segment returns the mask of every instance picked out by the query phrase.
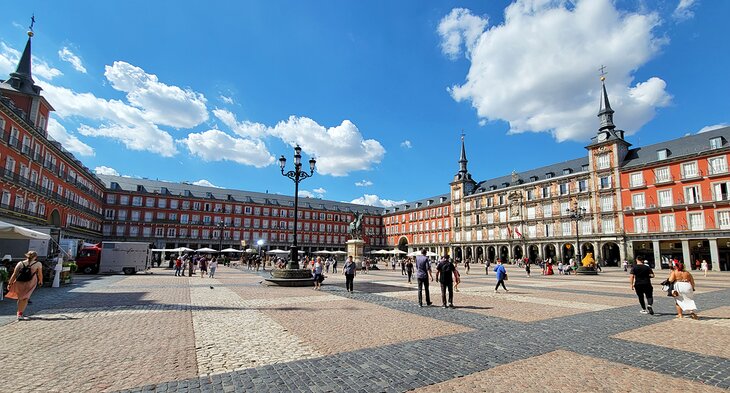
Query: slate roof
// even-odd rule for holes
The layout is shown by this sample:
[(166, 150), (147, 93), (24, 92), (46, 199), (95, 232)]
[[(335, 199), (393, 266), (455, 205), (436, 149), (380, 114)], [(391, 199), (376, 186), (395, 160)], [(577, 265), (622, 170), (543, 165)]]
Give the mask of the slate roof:
[(636, 167), (659, 162), (664, 160), (659, 160), (657, 156), (657, 151), (667, 148), (668, 152), (666, 160), (673, 160), (682, 157), (689, 157), (702, 154), (712, 150), (710, 147), (710, 139), (717, 137), (723, 137), (723, 143), (722, 148), (726, 148), (730, 147), (730, 127), (722, 128), (698, 134), (691, 135), (672, 140), (646, 146), (629, 150), (623, 164), (623, 169)]
[[(208, 199), (212, 201), (227, 202), (253, 203), (275, 207), (294, 207), (294, 201), (293, 196), (254, 192), (202, 186), (185, 183), (178, 183), (146, 179), (107, 175), (98, 175), (109, 191), (121, 191), (138, 192), (140, 185), (142, 192), (153, 194), (186, 197), (194, 197)], [(382, 211), (381, 207), (354, 204), (345, 202), (339, 202), (313, 198), (299, 197), (299, 207), (336, 212), (350, 213), (361, 212), (370, 215), (380, 215)], [(166, 188), (167, 193), (163, 192), (162, 188)], [(114, 187), (112, 183), (117, 183)]]
[(564, 169), (568, 169), (573, 173), (577, 173), (583, 171), (583, 165), (589, 165), (588, 156), (549, 165), (517, 173), (518, 176), (522, 183), (512, 184), (512, 174), (482, 181), (478, 183), (473, 193), (489, 192), (491, 186), (496, 186), (497, 189), (548, 179), (547, 174), (552, 172), (552, 177), (556, 177), (563, 176)]
[[(409, 202), (394, 206), (390, 207), (384, 209), (383, 214), (391, 214), (396, 213), (396, 208), (398, 213), (402, 213), (402, 212), (418, 210), (432, 206), (438, 205), (444, 203), (450, 203), (450, 193), (448, 193), (439, 195)], [(445, 198), (442, 203), (441, 198)]]

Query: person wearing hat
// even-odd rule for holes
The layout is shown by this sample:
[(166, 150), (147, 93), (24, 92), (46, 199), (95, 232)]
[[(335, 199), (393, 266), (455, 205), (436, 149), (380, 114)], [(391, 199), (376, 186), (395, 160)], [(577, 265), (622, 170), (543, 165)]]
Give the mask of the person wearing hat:
[(13, 299), (17, 299), (17, 320), (28, 320), (29, 318), (23, 314), (26, 307), (35, 288), (43, 284), (42, 264), (37, 261), (37, 253), (34, 251), (29, 251), (25, 254), (26, 259), (15, 266), (13, 273), (8, 282), (9, 291), (7, 297)]

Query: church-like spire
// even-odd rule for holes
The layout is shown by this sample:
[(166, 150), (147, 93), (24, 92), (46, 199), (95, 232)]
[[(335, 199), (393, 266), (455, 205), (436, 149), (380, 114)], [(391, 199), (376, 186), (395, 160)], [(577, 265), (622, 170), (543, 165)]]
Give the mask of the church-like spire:
[(459, 162), (460, 168), (459, 172), (460, 174), (464, 174), (468, 173), (467, 166), (468, 161), (466, 157), (465, 146), (464, 135), (462, 132), (461, 139), (461, 152)]
[(600, 119), (600, 126), (599, 131), (610, 130), (616, 129), (613, 120), (613, 114), (614, 112), (611, 107), (605, 85), (605, 76), (602, 75), (600, 79), (602, 83), (602, 91), (599, 111), (598, 116)]
[(38, 95), (40, 94), (41, 88), (35, 85), (35, 83), (32, 77), (31, 50), (32, 36), (33, 38), (33, 26), (35, 21), (33, 16), (29, 31), (27, 32), (28, 38), (27, 42), (21, 56), (15, 72), (11, 73), (9, 79), (3, 82), (17, 91), (25, 94)]

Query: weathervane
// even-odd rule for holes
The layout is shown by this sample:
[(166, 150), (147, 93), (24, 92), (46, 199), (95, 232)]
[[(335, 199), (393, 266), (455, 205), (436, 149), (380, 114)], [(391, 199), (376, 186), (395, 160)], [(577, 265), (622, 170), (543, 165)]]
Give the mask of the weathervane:
[(31, 18), (31, 23), (29, 27), (29, 28), (32, 33), (34, 25), (35, 22), (34, 13)]
[(603, 65), (599, 68), (600, 74), (600, 79), (601, 81), (605, 81), (605, 75), (608, 73), (606, 72), (605, 71), (606, 67), (607, 66)]
[(461, 136), (461, 140), (463, 143), (465, 135), (465, 134), (462, 128)]

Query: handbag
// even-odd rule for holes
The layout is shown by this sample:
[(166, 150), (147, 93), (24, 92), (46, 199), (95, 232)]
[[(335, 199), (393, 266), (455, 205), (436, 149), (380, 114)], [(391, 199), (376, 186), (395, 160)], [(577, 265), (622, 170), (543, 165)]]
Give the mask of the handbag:
[(670, 282), (669, 280), (665, 280), (659, 284), (663, 285), (662, 286), (662, 291), (663, 291), (667, 292), (667, 296), (670, 297), (674, 297), (674, 291), (674, 282)]
[(504, 276), (504, 281), (507, 281), (508, 280), (508, 276), (506, 272)]

